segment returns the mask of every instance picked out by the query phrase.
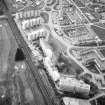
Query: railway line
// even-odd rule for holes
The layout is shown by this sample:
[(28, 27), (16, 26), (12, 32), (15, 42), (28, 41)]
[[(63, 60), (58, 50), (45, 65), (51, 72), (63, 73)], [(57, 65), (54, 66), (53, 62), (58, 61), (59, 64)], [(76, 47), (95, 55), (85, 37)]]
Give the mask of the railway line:
[[(30, 50), (27, 44), (24, 40), (22, 36), (21, 35), (20, 31), (19, 31), (15, 22), (13, 18), (9, 12), (7, 13), (6, 14), (8, 18), (9, 19), (7, 19), (11, 29), (16, 40), (19, 46), (22, 50), (24, 53), (26, 57), (26, 61), (30, 68), (32, 74), (34, 78), (36, 83), (37, 83), (38, 87), (40, 90), (46, 103), (48, 104), (46, 105), (57, 105), (54, 100), (54, 97), (51, 96), (50, 91), (44, 84), (41, 76), (38, 70), (38, 69), (32, 61), (30, 53)], [(36, 104), (39, 105), (41, 104)]]

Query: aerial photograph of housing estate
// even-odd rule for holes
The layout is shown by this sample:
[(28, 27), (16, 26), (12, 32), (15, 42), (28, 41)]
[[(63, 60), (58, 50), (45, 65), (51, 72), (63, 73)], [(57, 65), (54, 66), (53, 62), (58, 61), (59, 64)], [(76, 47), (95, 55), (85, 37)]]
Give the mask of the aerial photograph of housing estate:
[(105, 0), (0, 0), (0, 105), (105, 105)]

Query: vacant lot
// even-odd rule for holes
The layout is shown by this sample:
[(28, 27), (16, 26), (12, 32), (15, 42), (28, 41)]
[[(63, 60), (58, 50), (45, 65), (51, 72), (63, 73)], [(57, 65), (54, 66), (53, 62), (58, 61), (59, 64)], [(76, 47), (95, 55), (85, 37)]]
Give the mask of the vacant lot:
[(92, 25), (91, 26), (91, 27), (96, 34), (101, 40), (105, 40), (105, 29), (103, 29), (103, 28)]
[(12, 33), (8, 24), (5, 20), (1, 20), (3, 21), (0, 21), (0, 80), (4, 78), (4, 76), (7, 72), (8, 68), (10, 68), (9, 62), (11, 58), (12, 60), (13, 58), (12, 54), (13, 56), (14, 54), (12, 53), (15, 53), (14, 49), (15, 51), (17, 47), (15, 46), (17, 46), (12, 34)]

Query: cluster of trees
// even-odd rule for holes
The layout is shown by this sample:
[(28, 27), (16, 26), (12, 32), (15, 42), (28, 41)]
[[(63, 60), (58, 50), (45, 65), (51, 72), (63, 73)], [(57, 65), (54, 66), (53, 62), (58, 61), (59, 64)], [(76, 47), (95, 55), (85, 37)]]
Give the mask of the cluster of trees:
[(3, 5), (2, 0), (0, 0), (0, 15), (4, 14), (3, 13)]
[(58, 69), (60, 73), (67, 74), (75, 74), (75, 70), (70, 63), (66, 57), (64, 57), (61, 53), (58, 58), (58, 62), (57, 62), (56, 66)]
[(0, 0), (0, 15), (4, 15), (3, 14), (7, 9), (8, 11), (8, 8), (5, 2), (5, 0)]
[(0, 97), (0, 105), (12, 105), (12, 101), (10, 97), (3, 97), (5, 98)]
[(86, 83), (90, 85), (90, 90), (89, 97), (92, 97), (96, 95), (99, 91), (99, 90), (96, 84), (95, 84), (90, 80), (92, 79), (92, 75), (87, 73), (85, 74), (81, 77), (80, 78)]

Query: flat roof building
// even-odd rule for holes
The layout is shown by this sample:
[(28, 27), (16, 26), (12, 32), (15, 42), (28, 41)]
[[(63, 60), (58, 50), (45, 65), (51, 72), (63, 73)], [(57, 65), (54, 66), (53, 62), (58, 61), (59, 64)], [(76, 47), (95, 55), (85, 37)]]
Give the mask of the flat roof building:
[(45, 22), (44, 21), (43, 18), (39, 17), (40, 18), (35, 18), (24, 20), (20, 23), (22, 23), (22, 27), (23, 29), (27, 29), (28, 28), (29, 29), (36, 26), (41, 25)]
[(49, 35), (49, 33), (47, 29), (40, 27), (42, 28), (36, 29), (38, 30), (33, 29), (26, 31), (25, 31), (27, 39), (30, 41), (33, 41), (39, 38), (45, 38), (46, 39)]
[(64, 104), (67, 105), (91, 105), (89, 101), (85, 100), (79, 99), (68, 97), (64, 97), (63, 100)]
[(17, 12), (15, 17), (17, 20), (21, 19), (25, 19), (38, 17), (40, 16), (40, 11), (36, 10), (32, 9), (34, 10), (28, 10)]
[(90, 89), (90, 85), (89, 85), (85, 83), (83, 83), (85, 82), (81, 80), (77, 80), (77, 79), (73, 77), (73, 78), (66, 76), (68, 77), (61, 77), (58, 83), (58, 86), (59, 90), (66, 92), (70, 92), (83, 94), (85, 96), (89, 95)]

